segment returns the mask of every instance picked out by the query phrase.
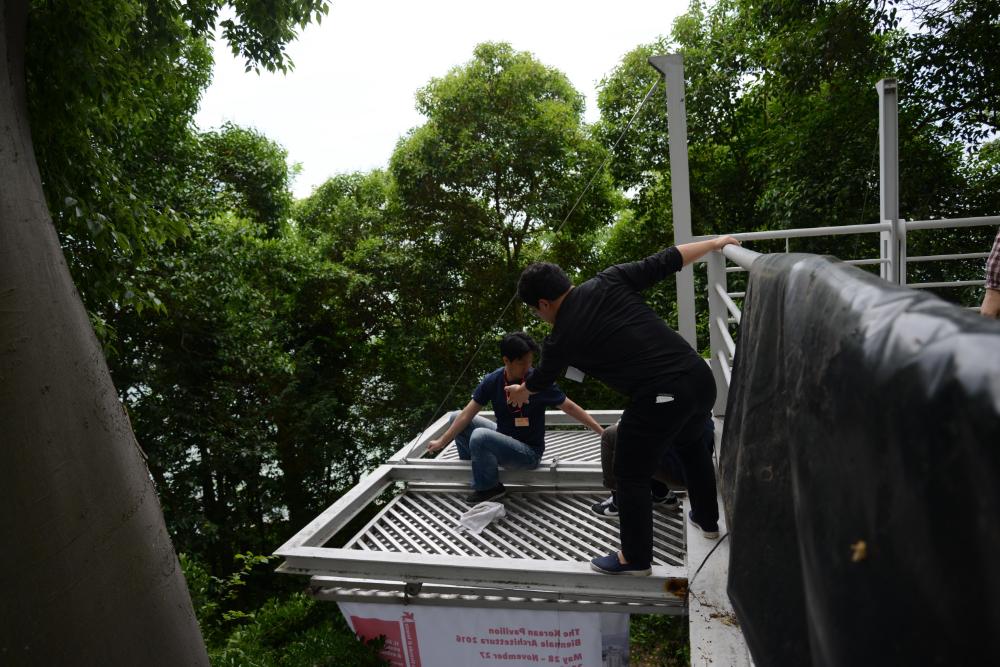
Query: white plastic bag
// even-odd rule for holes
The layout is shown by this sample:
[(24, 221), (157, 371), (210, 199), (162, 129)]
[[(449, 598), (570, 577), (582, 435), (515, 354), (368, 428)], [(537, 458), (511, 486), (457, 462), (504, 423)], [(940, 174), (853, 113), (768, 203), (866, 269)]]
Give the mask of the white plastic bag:
[(503, 518), (506, 514), (505, 506), (501, 503), (488, 501), (479, 503), (461, 515), (459, 523), (466, 531), (476, 534), (480, 533), (489, 523), (498, 518)]

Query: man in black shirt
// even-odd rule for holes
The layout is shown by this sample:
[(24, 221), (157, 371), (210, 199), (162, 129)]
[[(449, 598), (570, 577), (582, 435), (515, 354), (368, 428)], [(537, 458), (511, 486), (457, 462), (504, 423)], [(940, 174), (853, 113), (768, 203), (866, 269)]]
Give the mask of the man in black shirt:
[(543, 344), (541, 365), (524, 383), (508, 386), (509, 402), (516, 407), (527, 402), (531, 394), (546, 389), (570, 365), (592, 375), (630, 398), (619, 425), (615, 465), (622, 551), (592, 560), (593, 569), (610, 574), (649, 575), (652, 558), (652, 515), (650, 480), (665, 447), (674, 446), (684, 470), (691, 507), (688, 518), (708, 538), (718, 537), (715, 474), (710, 455), (701, 444), (701, 435), (715, 400), (715, 382), (706, 362), (646, 304), (640, 292), (713, 250), (740, 243), (732, 237), (726, 236), (669, 248), (639, 261), (613, 266), (574, 288), (562, 268), (550, 263), (534, 263), (524, 270), (517, 285), (520, 298), (542, 319), (554, 327)]

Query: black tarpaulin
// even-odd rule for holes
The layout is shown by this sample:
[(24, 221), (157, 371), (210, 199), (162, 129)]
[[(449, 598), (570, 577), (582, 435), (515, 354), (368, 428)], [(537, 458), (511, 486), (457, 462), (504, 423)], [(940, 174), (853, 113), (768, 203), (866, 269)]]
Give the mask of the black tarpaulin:
[(729, 592), (756, 665), (958, 665), (1000, 660), (1000, 323), (947, 303), (930, 294), (890, 285), (870, 274), (830, 258), (795, 254), (762, 256), (753, 264), (743, 311), (720, 455), (720, 482), (731, 533)]

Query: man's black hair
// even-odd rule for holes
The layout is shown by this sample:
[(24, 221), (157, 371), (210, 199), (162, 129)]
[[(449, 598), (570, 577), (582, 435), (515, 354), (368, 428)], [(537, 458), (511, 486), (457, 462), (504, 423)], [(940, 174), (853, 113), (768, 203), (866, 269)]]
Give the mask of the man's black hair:
[(501, 355), (511, 361), (519, 359), (529, 352), (538, 354), (540, 349), (537, 343), (526, 333), (518, 331), (504, 335), (500, 342), (500, 349)]
[(530, 265), (523, 270), (518, 282), (518, 294), (521, 300), (530, 307), (537, 308), (540, 298), (552, 301), (558, 298), (571, 288), (572, 284), (566, 273), (558, 265), (546, 262), (537, 262)]

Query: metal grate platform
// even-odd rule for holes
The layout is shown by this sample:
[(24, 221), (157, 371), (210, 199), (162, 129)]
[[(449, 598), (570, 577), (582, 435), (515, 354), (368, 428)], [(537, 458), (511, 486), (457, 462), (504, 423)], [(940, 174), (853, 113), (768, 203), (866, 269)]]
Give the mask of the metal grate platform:
[[(459, 530), (459, 517), (470, 507), (462, 498), (466, 492), (420, 491), (408, 490), (394, 498), (365, 529), (347, 543), (346, 548), (370, 551), (586, 562), (595, 557), (619, 549), (617, 522), (599, 517), (589, 507), (607, 496), (603, 493), (562, 491), (510, 493), (502, 499), (507, 515), (491, 523), (478, 535)], [(683, 565), (685, 549), (684, 520), (679, 509), (668, 511), (657, 508), (654, 512), (654, 565)]]
[[(453, 444), (435, 458), (425, 458), (427, 443), (448, 428), (444, 417), (373, 472), (275, 552), (285, 559), (278, 571), (311, 576), (313, 594), (324, 599), (365, 599), (415, 596), (427, 604), (456, 599), (524, 608), (593, 605), (683, 613), (687, 578), (685, 542), (686, 528), (681, 510), (654, 509), (654, 567), (651, 577), (611, 577), (591, 571), (590, 559), (619, 549), (617, 522), (592, 514), (590, 506), (608, 496), (602, 485), (599, 437), (591, 431), (565, 428), (575, 423), (562, 413), (548, 413), (547, 449), (537, 470), (501, 471), (501, 479), (509, 492), (503, 499), (507, 514), (476, 535), (459, 529), (459, 516), (471, 507), (463, 499), (471, 490), (470, 463), (459, 460)], [(395, 489), (395, 496), (340, 549), (328, 546), (333, 538), (386, 491)], [(590, 414), (604, 424), (615, 423), (620, 411), (594, 411)]]

